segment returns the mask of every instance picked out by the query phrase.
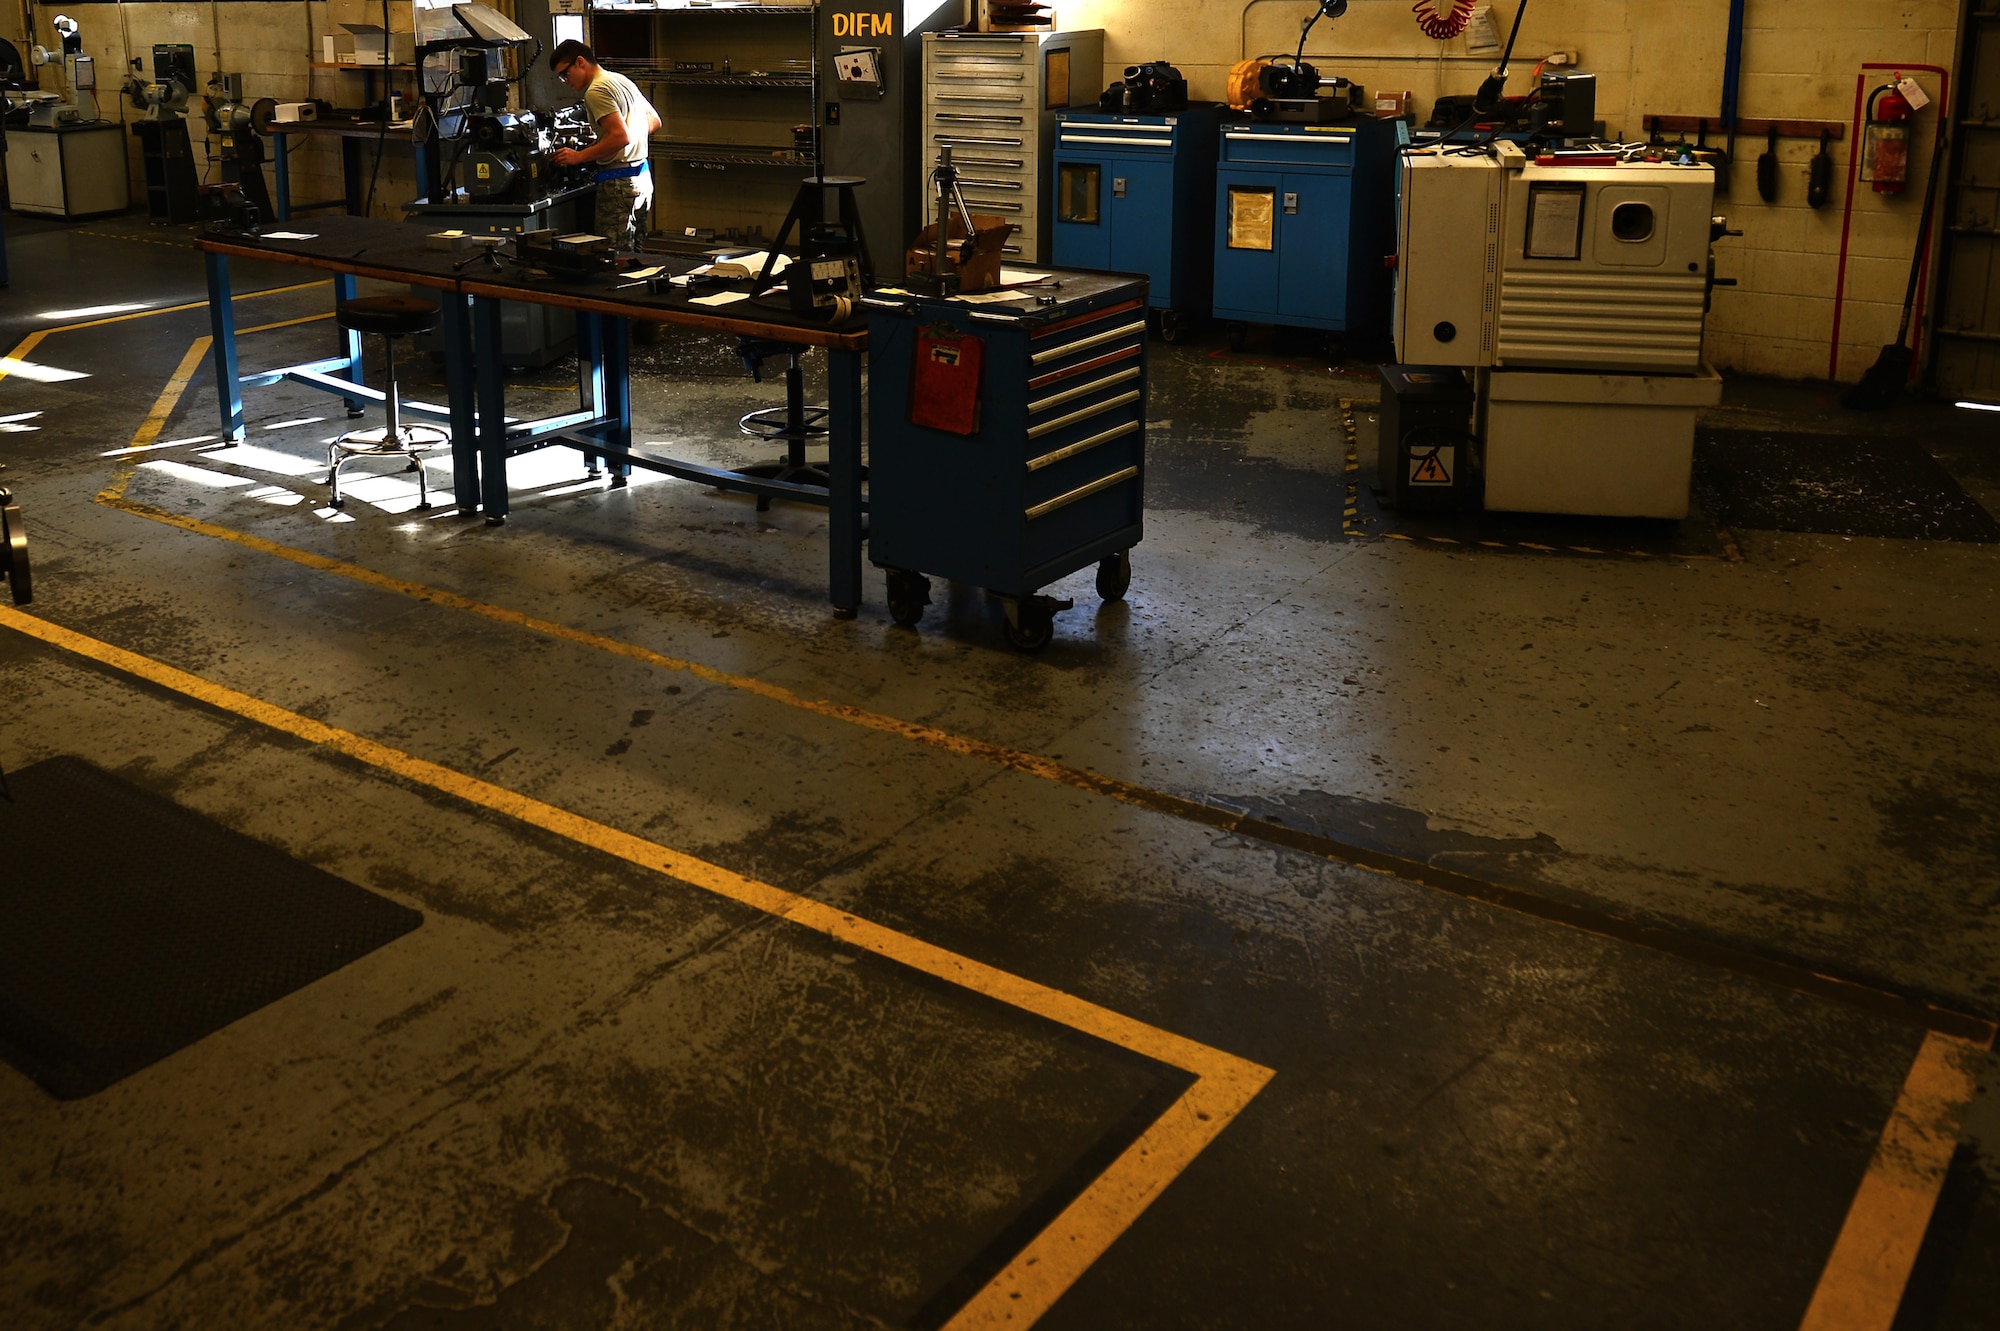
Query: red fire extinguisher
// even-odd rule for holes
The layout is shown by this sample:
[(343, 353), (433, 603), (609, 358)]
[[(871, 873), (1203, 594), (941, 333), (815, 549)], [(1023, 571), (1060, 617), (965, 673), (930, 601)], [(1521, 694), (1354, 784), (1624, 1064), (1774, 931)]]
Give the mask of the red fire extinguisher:
[(1901, 194), (1907, 186), (1910, 121), (1914, 113), (1909, 101), (1891, 84), (1879, 87), (1870, 94), (1863, 148), (1861, 179), (1870, 183), (1877, 194)]

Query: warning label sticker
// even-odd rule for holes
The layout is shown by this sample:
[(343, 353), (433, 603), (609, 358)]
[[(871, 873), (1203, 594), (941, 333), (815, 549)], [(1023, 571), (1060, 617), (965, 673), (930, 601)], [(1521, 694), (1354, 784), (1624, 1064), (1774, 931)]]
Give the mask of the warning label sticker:
[(1423, 452), (1412, 452), (1409, 458), (1409, 485), (1451, 486), (1456, 450), (1455, 446), (1439, 446)]

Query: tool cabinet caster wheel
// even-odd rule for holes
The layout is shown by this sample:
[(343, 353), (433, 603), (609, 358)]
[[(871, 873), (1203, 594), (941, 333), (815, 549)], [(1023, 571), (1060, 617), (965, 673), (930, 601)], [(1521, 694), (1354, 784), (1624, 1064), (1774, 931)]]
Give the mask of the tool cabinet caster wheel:
[(1096, 574), (1096, 588), (1101, 599), (1108, 602), (1122, 600), (1129, 589), (1131, 578), (1131, 567), (1129, 550), (1101, 561)]
[(1181, 339), (1186, 327), (1185, 319), (1179, 311), (1171, 309), (1161, 310), (1158, 316), (1158, 332), (1162, 341), (1170, 344), (1176, 343)]
[(892, 620), (900, 626), (913, 627), (920, 621), (927, 606), (931, 604), (929, 579), (921, 574), (903, 570), (890, 570), (887, 575), (887, 600)]
[(1225, 332), (1227, 348), (1233, 352), (1241, 352), (1244, 348), (1247, 338), (1247, 324), (1231, 320), (1226, 326)]
[(1020, 608), (1018, 623), (1010, 619), (1006, 628), (1007, 641), (1014, 647), (1025, 652), (1039, 652), (1049, 644), (1053, 636), (1053, 611), (1025, 604)]

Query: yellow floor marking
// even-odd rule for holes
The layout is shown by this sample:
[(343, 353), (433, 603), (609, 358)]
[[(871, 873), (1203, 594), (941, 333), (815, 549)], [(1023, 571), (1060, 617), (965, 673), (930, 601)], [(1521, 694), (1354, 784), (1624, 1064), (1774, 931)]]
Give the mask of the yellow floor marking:
[[(953, 755), (987, 763), (1201, 826), (1270, 839), (1270, 827), (1228, 810), (1066, 764), (1036, 754), (843, 704), (809, 699), (779, 685), (725, 671), (389, 575), (122, 497), (134, 464), (129, 461), (96, 500), (129, 513), (389, 591), (660, 668), (686, 672), (699, 679), (812, 714), (919, 743)], [(1394, 877), (1436, 885), (1394, 866), (1355, 857), (1327, 844), (1297, 847), (1326, 859)], [(1531, 911), (1533, 916), (1598, 936), (1615, 936), (1656, 949), (1660, 944)], [(1485, 895), (1478, 897), (1497, 909), (1520, 911), (1522, 907)], [(1994, 1027), (1989, 1023), (1973, 1023), (1990, 1041)]]
[(351, 758), (404, 780), (491, 810), (929, 975), (1193, 1074), (1196, 1080), (1154, 1123), (946, 1324), (954, 1331), (1033, 1324), (1062, 1295), (1269, 1082), (1273, 1070), (846, 912), (322, 722), (2, 605), (0, 625), (187, 697)]
[(326, 320), (333, 317), (332, 310), (321, 313), (254, 326), (237, 330), (237, 335), (240, 336)]
[[(165, 428), (188, 384), (198, 370), (211, 345), (211, 338), (205, 334), (194, 340), (127, 447), (135, 451), (151, 445)], [(135, 474), (136, 461), (127, 460), (120, 463), (111, 480), (97, 498), (101, 503), (119, 499)]]
[[(111, 316), (35, 330), (31, 332), (8, 354), (9, 358), (23, 361), (47, 337), (53, 334), (84, 329), (146, 318), (168, 313), (207, 308), (209, 301), (205, 300)], [(246, 293), (232, 297), (235, 302), (332, 285), (329, 279)], [(6, 372), (0, 369), (0, 379), (6, 378)]]
[(1860, 1185), (1802, 1323), (1800, 1331), (1887, 1331), (1894, 1321), (1956, 1145), (1959, 1120), (1976, 1092), (1975, 1069), (1983, 1047), (1932, 1031), (1921, 1046)]

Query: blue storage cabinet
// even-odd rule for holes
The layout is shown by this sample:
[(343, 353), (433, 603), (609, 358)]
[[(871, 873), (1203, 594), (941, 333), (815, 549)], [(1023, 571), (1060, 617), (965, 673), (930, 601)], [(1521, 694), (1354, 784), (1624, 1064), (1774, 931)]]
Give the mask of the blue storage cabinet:
[(1168, 341), (1176, 340), (1188, 314), (1205, 314), (1210, 306), (1218, 107), (1196, 105), (1171, 114), (1132, 115), (1079, 111), (1058, 111), (1054, 163), (1052, 262), (1059, 267), (1146, 275), (1160, 333)]
[[(1039, 594), (1041, 587), (1095, 564), (1098, 591), (1106, 600), (1122, 597), (1130, 580), (1129, 551), (1142, 537), (1147, 370), (1147, 284), (1133, 277), (1056, 271), (1059, 287), (1031, 290), (1020, 303), (966, 303), (955, 299), (882, 294), (869, 296), (869, 540), (871, 561), (887, 570), (889, 608), (897, 623), (914, 625), (929, 602), (929, 574), (968, 583), (996, 593), (1007, 611), (1009, 641), (1025, 650), (1037, 650), (1051, 639), (1054, 613), (1071, 605)], [(915, 425), (911, 419), (919, 335), (941, 333), (981, 339), (983, 365), (976, 432), (965, 435)]]
[(1334, 125), (1226, 123), (1220, 131), (1215, 214), (1213, 315), (1229, 322), (1230, 345), (1240, 347), (1247, 323), (1280, 324), (1346, 334), (1377, 334), (1387, 329), (1391, 287), (1387, 257), (1395, 250), (1394, 158), (1408, 131), (1403, 121), (1365, 118)]

